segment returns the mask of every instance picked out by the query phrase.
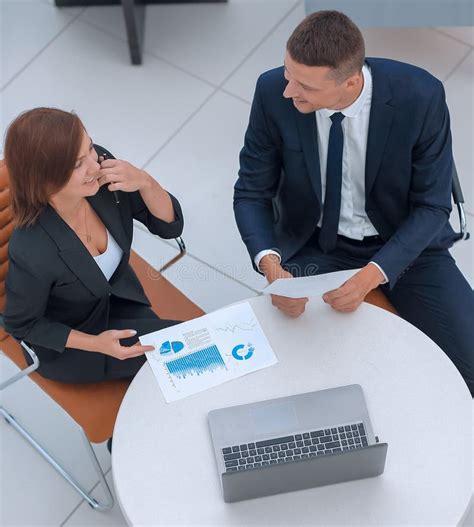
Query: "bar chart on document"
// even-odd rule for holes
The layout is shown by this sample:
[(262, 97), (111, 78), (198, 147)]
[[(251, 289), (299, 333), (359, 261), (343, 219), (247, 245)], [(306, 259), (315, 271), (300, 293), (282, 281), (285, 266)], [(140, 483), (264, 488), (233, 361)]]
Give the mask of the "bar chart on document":
[(155, 351), (147, 353), (147, 358), (167, 402), (172, 402), (236, 378), (253, 372), (276, 363), (277, 359), (249, 303), (243, 303), (220, 310), (208, 315), (140, 337), (141, 343), (154, 345)]

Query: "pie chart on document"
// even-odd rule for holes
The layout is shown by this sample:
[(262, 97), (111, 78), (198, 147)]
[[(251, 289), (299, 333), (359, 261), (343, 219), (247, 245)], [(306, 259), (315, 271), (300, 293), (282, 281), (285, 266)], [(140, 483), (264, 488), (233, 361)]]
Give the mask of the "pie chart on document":
[(166, 355), (174, 353), (178, 353), (180, 351), (184, 348), (184, 344), (182, 342), (178, 341), (166, 341), (162, 343), (162, 344), (159, 351), (161, 355)]

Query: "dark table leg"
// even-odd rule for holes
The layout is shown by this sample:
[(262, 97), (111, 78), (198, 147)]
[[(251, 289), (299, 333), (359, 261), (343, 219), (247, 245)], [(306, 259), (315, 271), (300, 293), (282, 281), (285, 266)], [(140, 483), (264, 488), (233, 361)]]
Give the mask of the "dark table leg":
[(142, 55), (144, 38), (145, 20), (145, 5), (139, 0), (121, 0), (127, 33), (131, 61), (133, 65), (140, 65), (142, 62)]
[(217, 3), (221, 2), (225, 3), (228, 0), (55, 0), (57, 7), (68, 6), (79, 6), (110, 5), (117, 4), (121, 2), (125, 21), (129, 46), (132, 65), (140, 65), (142, 62), (145, 22), (145, 4), (166, 3)]
[[(116, 5), (120, 4), (122, 0), (55, 0), (56, 6), (60, 7), (83, 6), (93, 6)], [(226, 3), (228, 0), (142, 0), (142, 3), (147, 4), (168, 4), (197, 3)]]

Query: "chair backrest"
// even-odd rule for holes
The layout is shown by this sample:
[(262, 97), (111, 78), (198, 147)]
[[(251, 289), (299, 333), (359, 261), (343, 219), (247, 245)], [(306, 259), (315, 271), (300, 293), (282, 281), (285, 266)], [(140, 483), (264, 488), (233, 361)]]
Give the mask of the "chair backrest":
[[(73, 418), (83, 429), (90, 441), (100, 443), (111, 437), (119, 408), (129, 384), (128, 380), (107, 381), (83, 384), (71, 384), (48, 380), (33, 371), (29, 377), (40, 387)], [(130, 262), (142, 284), (155, 312), (162, 318), (178, 320), (188, 320), (200, 316), (205, 313), (177, 289), (138, 255), (132, 251)], [(14, 227), (10, 211), (8, 173), (4, 162), (0, 160), (0, 312), (3, 312), (5, 301), (5, 280), (8, 264), (8, 242)], [(21, 348), (17, 341), (1, 329), (0, 334), (0, 349), (20, 368), (24, 368), (26, 364)]]
[[(9, 185), (8, 174), (3, 160), (0, 160), (0, 312), (3, 312), (5, 303), (5, 279), (8, 267), (8, 243), (14, 227), (10, 210)], [(0, 332), (0, 342), (7, 338), (7, 334), (2, 329)]]

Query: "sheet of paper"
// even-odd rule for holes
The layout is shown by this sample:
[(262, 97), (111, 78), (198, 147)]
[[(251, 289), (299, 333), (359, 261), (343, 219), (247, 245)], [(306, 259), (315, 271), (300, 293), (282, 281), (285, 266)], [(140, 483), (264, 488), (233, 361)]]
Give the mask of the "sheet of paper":
[(140, 337), (141, 344), (154, 345), (155, 351), (145, 353), (165, 398), (166, 402), (172, 402), (274, 364), (278, 361), (249, 303), (245, 302), (237, 305), (228, 307), (205, 316)]
[(265, 294), (273, 294), (293, 298), (300, 298), (314, 296), (321, 296), (327, 291), (335, 289), (339, 287), (360, 269), (347, 270), (334, 272), (320, 275), (297, 278), (279, 279), (270, 284), (261, 291)]

